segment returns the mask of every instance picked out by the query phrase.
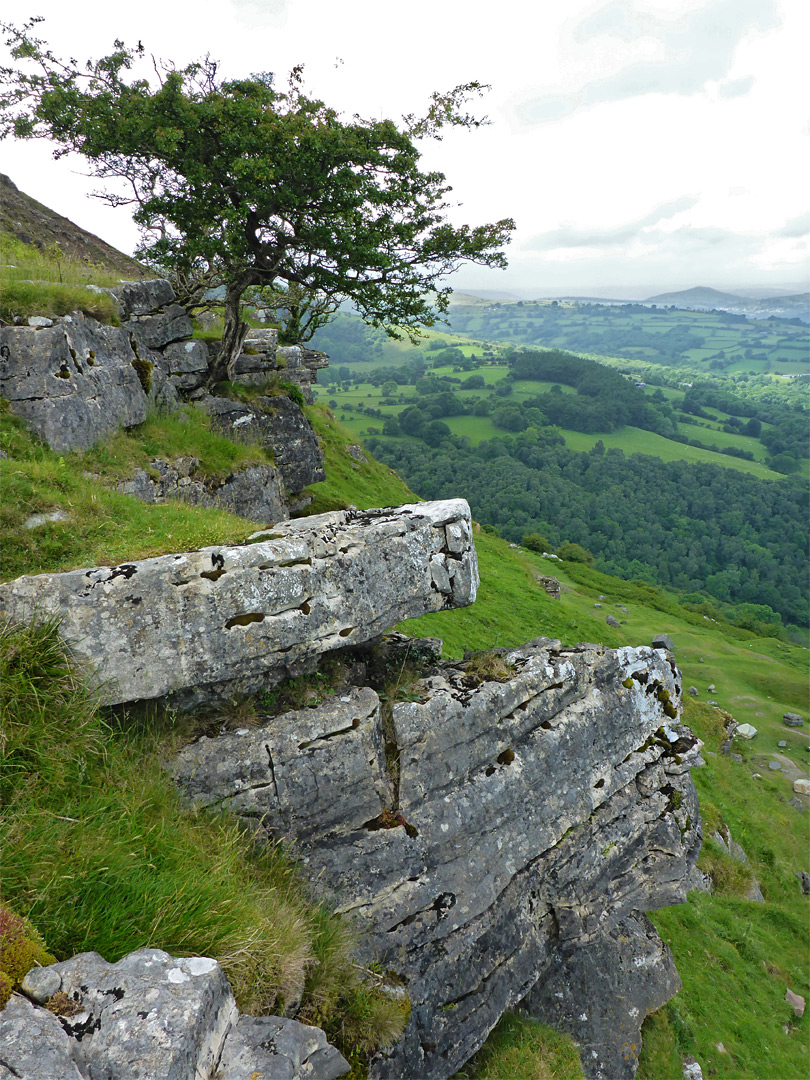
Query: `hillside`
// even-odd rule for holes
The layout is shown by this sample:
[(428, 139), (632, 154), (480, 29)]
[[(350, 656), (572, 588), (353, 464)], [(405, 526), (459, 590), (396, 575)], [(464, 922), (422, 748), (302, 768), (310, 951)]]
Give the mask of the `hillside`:
[[(655, 633), (668, 632), (673, 639), (686, 686), (695, 685), (699, 696), (686, 698), (686, 719), (706, 742), (706, 767), (696, 773), (707, 842), (699, 866), (715, 880), (714, 894), (691, 893), (687, 905), (659, 912), (656, 921), (672, 947), (685, 989), (663, 1011), (647, 1021), (641, 1080), (680, 1080), (681, 1056), (691, 1052), (703, 1065), (706, 1075), (733, 1078), (800, 1080), (808, 1050), (807, 1019), (797, 1021), (784, 1000), (786, 987), (807, 997), (810, 988), (803, 960), (806, 905), (797, 876), (806, 866), (809, 815), (792, 806), (791, 775), (807, 770), (809, 758), (802, 736), (783, 727), (782, 712), (807, 712), (806, 651), (772, 639), (762, 638), (685, 609), (663, 590), (600, 575), (578, 564), (551, 562), (530, 551), (513, 547), (482, 529), (476, 535), (482, 582), (477, 602), (469, 609), (424, 617), (401, 625), (403, 632), (443, 636), (446, 654), (460, 656), (465, 650), (507, 646), (544, 634), (567, 642), (600, 641), (610, 647), (649, 641)], [(351, 436), (324, 409), (309, 410), (324, 447), (327, 480), (313, 487), (315, 512), (352, 503), (359, 507), (400, 503), (414, 497), (395, 473), (351, 449)], [(58, 506), (87, 472), (86, 459), (72, 454), (60, 460), (32, 447), (8, 417), (4, 421), (13, 458), (0, 464), (9, 475), (29, 459), (37, 477), (35, 508)], [(66, 894), (54, 889), (42, 893), (33, 908), (52, 948), (63, 953), (79, 945), (114, 952), (83, 920), (80, 907), (65, 928), (60, 913)], [(508, 1053), (516, 1045), (556, 1066), (568, 1054), (542, 1029), (517, 1019), (501, 1024), (491, 1046), (506, 1038)], [(154, 744), (135, 728), (129, 737), (123, 730), (107, 748), (108, 768), (120, 768), (124, 793), (137, 790), (132, 773), (139, 749)], [(81, 848), (85, 877), (112, 856), (102, 837), (111, 806), (96, 810), (91, 849)], [(69, 544), (72, 527), (57, 523), (46, 528), (51, 546), (39, 546), (16, 571), (47, 569), (54, 543)], [(735, 757), (723, 751), (725, 712), (740, 722), (753, 722), (760, 734), (750, 743), (734, 742)], [(171, 513), (176, 525), (162, 541), (165, 550), (174, 550), (179, 528), (186, 535), (196, 520), (205, 531), (204, 511), (180, 504)], [(117, 531), (125, 548), (127, 519), (144, 511), (133, 499), (119, 497), (115, 509)], [(726, 827), (743, 846), (749, 862), (740, 866), (712, 836)], [(500, 1049), (483, 1051), (483, 1073), (467, 1067), (464, 1076), (493, 1076)], [(562, 583), (562, 597), (553, 600), (536, 581), (550, 572)], [(244, 701), (218, 723), (242, 724), (252, 706)], [(174, 825), (162, 824), (167, 842), (191, 851), (188, 840), (172, 840), (174, 829), (187, 828), (179, 817)], [(148, 441), (150, 453), (161, 452), (164, 435), (152, 426)], [(744, 899), (756, 879), (766, 902)], [(51, 801), (52, 812), (75, 817), (75, 801), (68, 811)], [(235, 882), (243, 880), (232, 853), (227, 855)], [(174, 738), (162, 723), (154, 731), (163, 739)], [(606, 626), (605, 613), (618, 616), (619, 627)], [(6, 896), (13, 901), (17, 879), (12, 875)], [(36, 858), (37, 847), (28, 842), (26, 859)], [(233, 519), (234, 540), (246, 525)], [(102, 447), (92, 460), (111, 460)], [(120, 439), (113, 453), (126, 462)], [(73, 566), (87, 556), (77, 547)], [(123, 750), (130, 764), (115, 766)], [(202, 939), (197, 948), (220, 949)], [(152, 514), (167, 519), (169, 506)], [(782, 764), (779, 772), (768, 768), (772, 760)]]
[[(359, 662), (351, 653), (257, 694), (237, 695), (200, 717), (156, 706), (98, 709), (58, 649), (48, 624), (35, 632), (4, 628), (0, 651), (10, 767), (4, 772), (9, 844), (3, 898), (30, 916), (59, 958), (95, 948), (111, 960), (142, 944), (220, 958), (234, 983), (241, 1008), (259, 1013), (291, 1003), (298, 1016), (322, 1026), (350, 1060), (353, 1077), (365, 1076), (370, 1054), (397, 1038), (407, 1020), (407, 1004), (380, 989), (381, 971), (359, 967), (346, 924), (314, 901), (297, 868), (278, 845), (246, 851), (235, 819), (191, 813), (180, 804), (162, 763), (194, 734), (239, 736), (286, 710), (315, 710), (347, 687), (347, 670)], [(684, 718), (705, 743), (705, 768), (695, 771), (706, 843), (698, 867), (711, 881), (711, 892), (692, 890), (685, 905), (659, 910), (652, 918), (672, 950), (684, 985), (679, 995), (645, 1022), (640, 1080), (680, 1080), (684, 1056), (695, 1055), (708, 1075), (735, 1080), (801, 1080), (808, 1056), (808, 1015), (798, 1018), (785, 991), (810, 996), (806, 956), (808, 796), (793, 793), (793, 780), (809, 773), (807, 650), (769, 635), (759, 619), (735, 626), (720, 612), (639, 580), (623, 581), (575, 561), (550, 560), (477, 524), (474, 533), (482, 587), (472, 607), (409, 619), (399, 630), (444, 638), (446, 657), (514, 646), (541, 636), (569, 646), (591, 640), (590, 653), (647, 644), (661, 632), (670, 635), (684, 681)], [(55, 453), (29, 435), (16, 417), (0, 411), (5, 577), (111, 564), (130, 574), (130, 560), (218, 544), (243, 544), (257, 525), (224, 510), (172, 499), (147, 505), (117, 485), (158, 482), (167, 461), (184, 464), (203, 485), (218, 485), (240, 469), (267, 468), (278, 460), (255, 440), (234, 442), (213, 429), (210, 416), (188, 403), (167, 417), (153, 413), (88, 449)], [(326, 479), (311, 485), (309, 513), (396, 505), (416, 498), (397, 474), (364, 451), (330, 411), (318, 405), (306, 409), (324, 452)], [(517, 1072), (505, 1063), (517, 1047), (531, 1059), (528, 1075), (580, 1075), (574, 1047), (539, 1025), (511, 1014), (461, 1076), (484, 1080)], [(380, 687), (381, 699), (407, 706), (422, 704), (418, 675), (401, 665)], [(543, 783), (518, 796), (522, 818), (537, 819), (549, 800)], [(680, 840), (696, 826), (673, 789), (668, 812), (680, 811)], [(364, 834), (384, 841), (403, 824), (365, 824)], [(750, 741), (728, 737), (731, 723), (752, 723), (759, 733)], [(612, 741), (610, 724), (589, 731), (587, 744)], [(596, 867), (612, 858), (612, 839), (590, 854)], [(446, 911), (431, 895), (427, 919), (439, 924)], [(541, 580), (551, 574), (561, 583), (559, 600), (550, 596)], [(474, 498), (474, 483), (459, 477), (454, 495)], [(266, 617), (252, 610), (232, 621), (239, 627)], [(498, 695), (497, 656), (484, 659)], [(805, 719), (801, 729), (785, 726), (783, 715), (798, 713)], [(223, 575), (224, 567), (202, 573), (204, 589)], [(468, 994), (458, 989), (440, 1026)], [(516, 757), (508, 747), (496, 763), (507, 770)], [(421, 925), (421, 909), (394, 928)], [(307, 600), (292, 612), (299, 620), (310, 613)], [(519, 708), (501, 720), (520, 723)], [(329, 803), (318, 803), (318, 815), (331, 814)], [(514, 770), (502, 785), (514, 793)]]
[(56, 245), (66, 259), (83, 264), (89, 268), (127, 279), (136, 279), (151, 276), (140, 264), (89, 232), (20, 191), (8, 176), (0, 173), (0, 232), (9, 235), (24, 244), (31, 245), (41, 250)]

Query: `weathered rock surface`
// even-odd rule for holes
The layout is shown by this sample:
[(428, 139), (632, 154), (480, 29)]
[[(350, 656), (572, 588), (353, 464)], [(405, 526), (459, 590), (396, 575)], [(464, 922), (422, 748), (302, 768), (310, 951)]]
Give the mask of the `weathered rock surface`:
[[(175, 958), (159, 949), (142, 949), (111, 965), (96, 953), (85, 953), (49, 967), (32, 969), (23, 981), (23, 990), (33, 1001), (15, 995), (0, 1016), (0, 1079), (37, 1080), (207, 1080), (225, 1076), (230, 1080), (246, 1080), (259, 1074), (279, 1080), (333, 1080), (348, 1071), (348, 1064), (320, 1030), (277, 1017), (240, 1017), (226, 977), (216, 960), (204, 957)], [(37, 1006), (47, 1003), (59, 1014)]]
[(20, 578), (0, 585), (0, 615), (22, 623), (39, 614), (60, 613), (61, 630), (76, 655), (87, 660), (105, 703), (187, 694), (188, 700), (218, 693), (250, 692), (315, 665), (322, 652), (373, 639), (402, 619), (474, 602), (479, 578), (467, 504), (462, 499), (376, 510), (336, 512), (277, 525), (267, 539), (237, 547), (213, 547), (120, 565)]
[(164, 502), (168, 499), (177, 499), (204, 507), (219, 507), (258, 523), (269, 524), (285, 520), (290, 516), (285, 488), (279, 472), (273, 465), (258, 465), (248, 467), (219, 480), (201, 479), (196, 476), (199, 459), (185, 458), (171, 463), (157, 458), (151, 462), (152, 475), (139, 468), (133, 479), (119, 482), (116, 486), (123, 493), (133, 495), (142, 501), (151, 504)]
[(150, 403), (136, 369), (151, 373), (155, 361), (143, 350), (136, 354), (127, 328), (103, 326), (91, 319), (75, 316), (70, 321), (61, 320), (50, 328), (0, 327), (0, 396), (8, 398), (12, 412), (23, 420), (44, 441), (58, 452), (88, 448), (121, 428), (144, 422)]
[(783, 716), (783, 722), (786, 726), (793, 727), (802, 727), (804, 722), (802, 717), (798, 714), (794, 713), (785, 713)]
[[(564, 650), (559, 643), (541, 640), (499, 658), (514, 667), (509, 681), (477, 683), (462, 666), (446, 666), (416, 686), (423, 700), (382, 707), (374, 691), (359, 687), (314, 708), (277, 717), (266, 727), (199, 741), (183, 750), (172, 766), (173, 775), (194, 805), (225, 805), (272, 836), (283, 835), (324, 897), (363, 926), (365, 958), (403, 974), (412, 1005), (410, 1025), (399, 1045), (372, 1065), (374, 1077), (447, 1078), (476, 1051), (503, 1011), (519, 1003), (549, 976), (562, 952), (615, 949), (616, 927), (635, 912), (683, 900), (701, 841), (696, 798), (688, 771), (699, 759), (699, 743), (686, 728), (670, 726), (681, 692), (678, 673), (662, 653), (646, 648), (609, 651), (593, 645)], [(603, 1016), (586, 1041), (599, 1048), (611, 1025)], [(651, 983), (638, 1001), (654, 1001), (669, 991)], [(615, 1060), (602, 1048), (596, 1062)]]
[(630, 1080), (635, 1075), (641, 1044), (641, 1027), (647, 1015), (662, 1007), (682, 986), (670, 951), (645, 915), (629, 915), (600, 937), (582, 946), (556, 948), (552, 953), (550, 966), (524, 1002), (524, 1006), (531, 1014), (549, 1024), (567, 1031), (579, 1043), (586, 1075), (594, 1080)]
[(246, 439), (254, 441), (270, 450), (283, 478), (288, 494), (299, 493), (308, 485), (324, 480), (323, 457), (315, 434), (298, 406), (284, 395), (273, 397), (261, 397), (257, 406), (224, 398), (210, 397), (201, 401), (200, 406), (212, 416), (214, 427), (234, 440)]

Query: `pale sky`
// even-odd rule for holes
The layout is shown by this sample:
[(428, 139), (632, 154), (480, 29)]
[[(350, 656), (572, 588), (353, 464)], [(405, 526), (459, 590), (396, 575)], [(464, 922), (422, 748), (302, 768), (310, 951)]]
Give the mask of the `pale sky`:
[[(454, 223), (479, 224), (511, 215), (517, 223), (506, 272), (467, 267), (450, 280), (453, 286), (529, 293), (649, 296), (674, 287), (806, 289), (810, 278), (810, 78), (806, 52), (810, 41), (810, 4), (805, 0), (505, 0), (497, 4), (455, 0), (409, 0), (408, 4), (375, 0), (147, 0), (119, 7), (108, 0), (33, 0), (27, 12), (17, 3), (16, 23), (30, 14), (46, 17), (38, 32), (60, 57), (95, 58), (109, 51), (116, 36), (180, 65), (209, 52), (227, 78), (272, 70), (282, 85), (294, 64), (305, 64), (305, 89), (350, 115), (399, 117), (424, 111), (431, 92), (476, 79), (493, 87), (477, 108), (492, 120), (485, 129), (450, 132), (441, 143), (425, 145), (424, 167), (443, 170), (461, 207), (452, 211)], [(138, 237), (125, 209), (115, 210), (88, 196), (97, 186), (79, 158), (54, 161), (46, 144), (0, 142), (0, 169), (30, 195), (130, 253)]]

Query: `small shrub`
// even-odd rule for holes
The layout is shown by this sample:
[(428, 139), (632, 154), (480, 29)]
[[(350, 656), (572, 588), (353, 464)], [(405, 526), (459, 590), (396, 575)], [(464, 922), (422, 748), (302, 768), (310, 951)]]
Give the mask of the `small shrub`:
[(588, 566), (592, 566), (594, 559), (592, 553), (577, 543), (571, 542), (566, 542), (556, 549), (555, 553), (561, 560), (573, 562), (582, 563)]
[(54, 957), (46, 950), (44, 941), (28, 920), (18, 915), (4, 904), (0, 904), (0, 1008), (4, 1007), (14, 990), (18, 988), (23, 978), (32, 967), (49, 965), (56, 962)]
[(541, 534), (535, 532), (533, 533), (525, 534), (522, 539), (522, 546), (530, 550), (540, 554), (551, 552), (551, 545), (547, 538)]
[(514, 666), (503, 659), (502, 650), (493, 649), (474, 653), (465, 658), (464, 670), (466, 675), (465, 681), (473, 687), (477, 687), (483, 683), (491, 681), (502, 682), (508, 681), (514, 675)]

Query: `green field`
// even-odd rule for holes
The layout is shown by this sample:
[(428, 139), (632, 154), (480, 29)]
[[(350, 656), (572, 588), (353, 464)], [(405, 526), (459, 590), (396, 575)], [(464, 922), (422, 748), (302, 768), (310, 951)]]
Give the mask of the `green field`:
[[(733, 435), (720, 430), (718, 424), (705, 427), (691, 424), (679, 424), (679, 428), (687, 437), (722, 446), (735, 446), (753, 451), (757, 460), (750, 461), (672, 441), (654, 433), (631, 427), (610, 433), (588, 434), (561, 429), (568, 447), (576, 451), (588, 451), (601, 439), (606, 448), (620, 448), (627, 454), (636, 453), (652, 454), (666, 461), (684, 460), (689, 462), (715, 464), (738, 470), (763, 479), (776, 480), (780, 476), (763, 463), (768, 453), (759, 441), (750, 437)], [(335, 401), (334, 411), (358, 439), (382, 429), (381, 419), (354, 412), (358, 406), (380, 409), (384, 415), (397, 415), (409, 404), (419, 404), (420, 398), (414, 386), (405, 385), (398, 388), (392, 404), (384, 404), (381, 389), (367, 382), (355, 382), (348, 391), (333, 385), (314, 388), (318, 402)], [(442, 418), (453, 434), (468, 437), (471, 446), (504, 433), (488, 418), (468, 415)], [(504, 402), (525, 400), (551, 389), (552, 383), (538, 380), (515, 382), (513, 392)], [(483, 375), (488, 388), (498, 386), (509, 370), (505, 364), (480, 367), (474, 373)], [(453, 392), (466, 402), (480, 398), (486, 392), (456, 388)], [(347, 365), (355, 379), (361, 379), (367, 370), (364, 364)], [(453, 375), (453, 368), (441, 367), (430, 371), (431, 375), (442, 376)], [(573, 387), (563, 386), (563, 393), (576, 393)], [(712, 410), (717, 415), (727, 419), (728, 415)], [(678, 391), (670, 390), (667, 395), (676, 395)], [(453, 376), (463, 379), (468, 373)]]
[(727, 374), (741, 372), (787, 374), (810, 371), (810, 328), (784, 320), (768, 321), (750, 319), (731, 321), (722, 312), (675, 310), (660, 312), (633, 307), (564, 302), (538, 301), (534, 302), (492, 302), (451, 307), (450, 318), (454, 331), (503, 344), (552, 347), (578, 351), (586, 350), (613, 356), (648, 360), (676, 367), (686, 367)]

